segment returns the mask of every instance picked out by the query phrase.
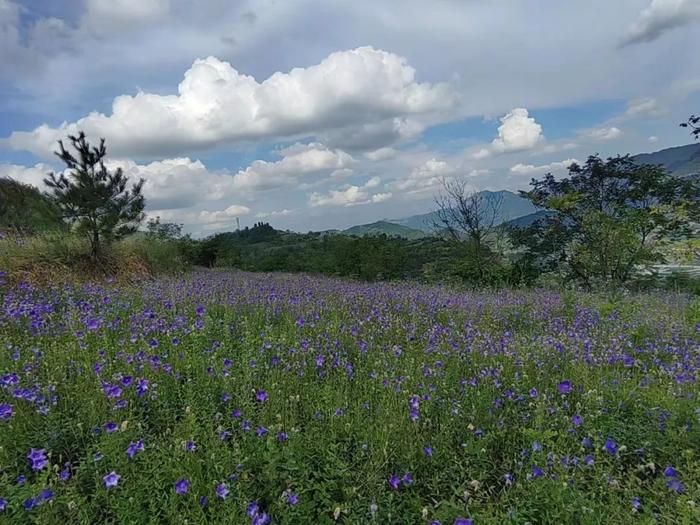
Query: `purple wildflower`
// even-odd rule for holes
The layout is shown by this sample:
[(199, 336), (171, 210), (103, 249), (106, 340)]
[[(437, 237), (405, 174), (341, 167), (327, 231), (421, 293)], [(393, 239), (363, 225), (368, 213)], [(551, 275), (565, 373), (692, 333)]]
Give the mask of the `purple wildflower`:
[(263, 403), (268, 400), (268, 395), (266, 391), (262, 390), (257, 390), (255, 393), (255, 398), (257, 402)]
[(186, 494), (189, 490), (189, 482), (186, 478), (182, 478), (177, 481), (176, 481), (174, 486), (176, 494), (181, 495), (182, 495)]
[(572, 390), (572, 386), (571, 381), (567, 380), (564, 380), (559, 383), (557, 387), (560, 394), (569, 394)]
[(32, 448), (27, 456), (27, 457), (32, 463), (32, 468), (34, 471), (38, 471), (42, 470), (48, 466), (48, 461), (46, 457), (44, 449), (36, 449)]
[(131, 441), (126, 451), (127, 456), (131, 459), (139, 452), (144, 450), (144, 446), (142, 440), (140, 439), (135, 442)]
[(604, 445), (605, 450), (611, 455), (616, 455), (618, 448), (617, 450), (617, 445), (615, 441), (611, 438), (607, 438)]
[(395, 490), (399, 488), (400, 481), (401, 481), (399, 477), (397, 475), (393, 474), (392, 474), (389, 479), (389, 484), (391, 488)]
[(229, 493), (229, 490), (226, 484), (219, 484), (218, 486), (217, 484), (215, 491), (217, 495), (217, 497), (223, 500), (224, 498), (225, 500)]
[(0, 403), (0, 421), (6, 421), (10, 419), (12, 417), (13, 413), (13, 408), (11, 404), (6, 403), (2, 403), (1, 405)]
[(121, 476), (114, 471), (113, 471), (103, 477), (104, 484), (107, 489), (113, 488), (117, 486)]

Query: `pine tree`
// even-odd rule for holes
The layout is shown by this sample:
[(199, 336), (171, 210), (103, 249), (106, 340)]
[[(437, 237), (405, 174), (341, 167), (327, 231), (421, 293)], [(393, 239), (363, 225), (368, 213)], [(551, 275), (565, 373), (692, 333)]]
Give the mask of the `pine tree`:
[(89, 144), (84, 133), (80, 132), (77, 137), (70, 135), (68, 138), (75, 153), (68, 151), (61, 140), (58, 141), (59, 149), (55, 154), (67, 165), (67, 173), (50, 173), (44, 182), (51, 190), (51, 196), (62, 213), (63, 219), (67, 222), (78, 232), (87, 236), (90, 242), (92, 259), (96, 260), (101, 256), (104, 243), (136, 231), (144, 216), (145, 199), (142, 193), (143, 179), (132, 185), (131, 189), (127, 189), (128, 179), (120, 168), (110, 172), (104, 165), (106, 154), (105, 140), (101, 138), (99, 147), (94, 147)]

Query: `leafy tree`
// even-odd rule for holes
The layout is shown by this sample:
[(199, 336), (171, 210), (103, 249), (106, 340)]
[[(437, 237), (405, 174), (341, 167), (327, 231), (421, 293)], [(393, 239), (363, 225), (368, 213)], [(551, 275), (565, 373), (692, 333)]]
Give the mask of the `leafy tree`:
[(149, 218), (146, 225), (147, 233), (150, 237), (160, 240), (176, 240), (181, 238), (183, 225), (169, 222), (162, 223), (159, 216), (153, 218)]
[(700, 138), (700, 116), (691, 115), (686, 122), (681, 123), (680, 126), (686, 128), (690, 128), (691, 135), (696, 139)]
[(633, 277), (638, 267), (661, 261), (660, 240), (671, 238), (682, 238), (690, 233), (689, 226), (692, 220), (697, 220), (700, 191), (697, 181), (672, 177), (661, 166), (636, 164), (629, 156), (620, 156), (604, 160), (597, 156), (591, 156), (583, 165), (573, 164), (569, 167), (569, 177), (558, 180), (548, 173), (542, 180), (532, 179), (532, 190), (520, 193), (537, 205), (553, 212), (530, 227), (531, 238), (525, 242), (540, 257), (548, 259), (546, 265), (563, 267), (570, 275), (588, 287), (600, 282), (612, 282), (623, 284)]
[(9, 230), (24, 234), (31, 234), (48, 230), (58, 230), (66, 226), (62, 220), (60, 211), (56, 205), (36, 188), (10, 178), (0, 178), (0, 230)]
[(84, 133), (80, 132), (77, 136), (68, 137), (75, 154), (66, 150), (62, 141), (58, 141), (60, 151), (54, 152), (67, 166), (69, 175), (50, 173), (44, 182), (51, 190), (53, 200), (61, 211), (63, 218), (79, 232), (89, 237), (92, 258), (97, 259), (101, 254), (103, 242), (134, 232), (142, 220), (145, 201), (142, 193), (143, 179), (132, 185), (131, 190), (127, 189), (128, 180), (120, 167), (111, 172), (103, 165), (106, 154), (105, 140), (101, 138), (99, 147), (92, 147), (87, 141)]

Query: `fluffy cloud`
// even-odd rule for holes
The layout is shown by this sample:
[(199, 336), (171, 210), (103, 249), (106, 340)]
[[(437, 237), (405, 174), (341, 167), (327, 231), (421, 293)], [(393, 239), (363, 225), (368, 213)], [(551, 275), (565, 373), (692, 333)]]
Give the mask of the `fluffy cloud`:
[(331, 150), (318, 143), (312, 143), (307, 145), (298, 144), (279, 152), (282, 157), (279, 161), (272, 162), (257, 160), (244, 170), (239, 171), (233, 178), (233, 182), (236, 188), (247, 191), (271, 189), (296, 184), (303, 177), (324, 175), (331, 176), (340, 170), (342, 175), (347, 175), (346, 170), (356, 162), (349, 154), (339, 150)]
[(498, 129), (498, 137), (491, 142), (494, 152), (510, 152), (521, 151), (531, 149), (545, 139), (542, 133), (542, 126), (536, 122), (534, 118), (530, 117), (527, 109), (523, 108), (515, 108), (500, 119), (501, 123)]
[(371, 195), (367, 190), (378, 187), (381, 180), (377, 177), (373, 177), (361, 186), (349, 185), (337, 190), (330, 190), (327, 194), (313, 193), (309, 196), (308, 202), (311, 207), (330, 206), (351, 206), (372, 203), (377, 203), (385, 201), (393, 196), (390, 192)]
[(613, 126), (608, 128), (600, 128), (591, 130), (588, 134), (589, 137), (595, 140), (602, 141), (614, 140), (620, 136), (622, 132), (619, 128)]
[(658, 38), (664, 33), (678, 27), (700, 20), (700, 2), (696, 0), (652, 0), (650, 5), (642, 11), (638, 18), (629, 28), (622, 44), (626, 45), (645, 42), (650, 42)]
[(498, 154), (528, 150), (533, 148), (544, 141), (545, 137), (542, 133), (542, 127), (534, 118), (529, 116), (528, 110), (524, 108), (515, 108), (500, 118), (501, 125), (498, 128), (498, 136), (494, 139), (489, 147), (481, 147), (474, 150), (469, 156), (474, 160), (482, 160), (492, 156), (494, 154)]
[(31, 185), (39, 188), (44, 189), (43, 179), (46, 177), (49, 172), (53, 171), (52, 167), (46, 164), (39, 163), (31, 167), (26, 167), (21, 165), (9, 164), (0, 164), (0, 177), (3, 178), (8, 177), (23, 183)]
[(204, 210), (200, 212), (198, 217), (199, 221), (198, 222), (202, 224), (225, 223), (230, 223), (238, 217), (247, 215), (251, 212), (248, 207), (241, 205), (232, 205), (221, 211), (210, 211)]
[(236, 194), (233, 178), (229, 173), (209, 171), (201, 161), (182, 158), (166, 159), (142, 165), (130, 160), (114, 160), (107, 163), (110, 168), (121, 166), (128, 177), (132, 180), (143, 178), (145, 182), (143, 191), (149, 208), (161, 210), (187, 208), (204, 203), (220, 201), (231, 198)]
[(568, 159), (543, 165), (537, 165), (519, 163), (511, 167), (509, 171), (514, 174), (519, 175), (524, 175), (543, 174), (551, 172), (556, 172), (566, 170), (572, 163), (578, 163), (577, 159)]
[(392, 187), (402, 192), (409, 194), (426, 192), (434, 190), (440, 186), (442, 180), (446, 177), (451, 175), (456, 171), (454, 167), (445, 161), (439, 160), (433, 158), (426, 161), (413, 169), (410, 173), (408, 177), (394, 181)]
[(52, 151), (56, 140), (81, 129), (91, 136), (106, 137), (111, 152), (119, 156), (132, 157), (166, 155), (201, 149), (238, 141), (327, 134), (332, 144), (348, 143), (348, 147), (362, 149), (372, 145), (372, 149), (412, 135), (422, 128), (421, 120), (453, 108), (457, 100), (454, 91), (446, 84), (428, 84), (415, 82), (415, 71), (398, 55), (367, 47), (333, 53), (318, 64), (307, 68), (296, 68), (287, 73), (276, 72), (260, 84), (252, 77), (240, 73), (227, 62), (211, 57), (196, 60), (186, 72), (175, 96), (141, 92), (134, 96), (124, 95), (114, 98), (111, 115), (94, 112), (72, 123), (65, 122), (55, 129), (45, 124), (29, 132), (14, 132), (6, 141), (10, 147), (45, 155)]

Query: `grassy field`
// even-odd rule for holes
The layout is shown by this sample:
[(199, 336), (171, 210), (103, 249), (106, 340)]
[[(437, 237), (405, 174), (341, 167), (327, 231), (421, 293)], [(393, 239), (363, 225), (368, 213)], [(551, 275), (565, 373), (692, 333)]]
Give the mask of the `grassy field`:
[(109, 284), (37, 289), (29, 285), (0, 284), (0, 523), (176, 523), (415, 524), (634, 523), (692, 524), (700, 522), (700, 301), (679, 295), (639, 295), (616, 298), (546, 291), (475, 293), (409, 284), (364, 284), (296, 275), (203, 272), (128, 286)]

